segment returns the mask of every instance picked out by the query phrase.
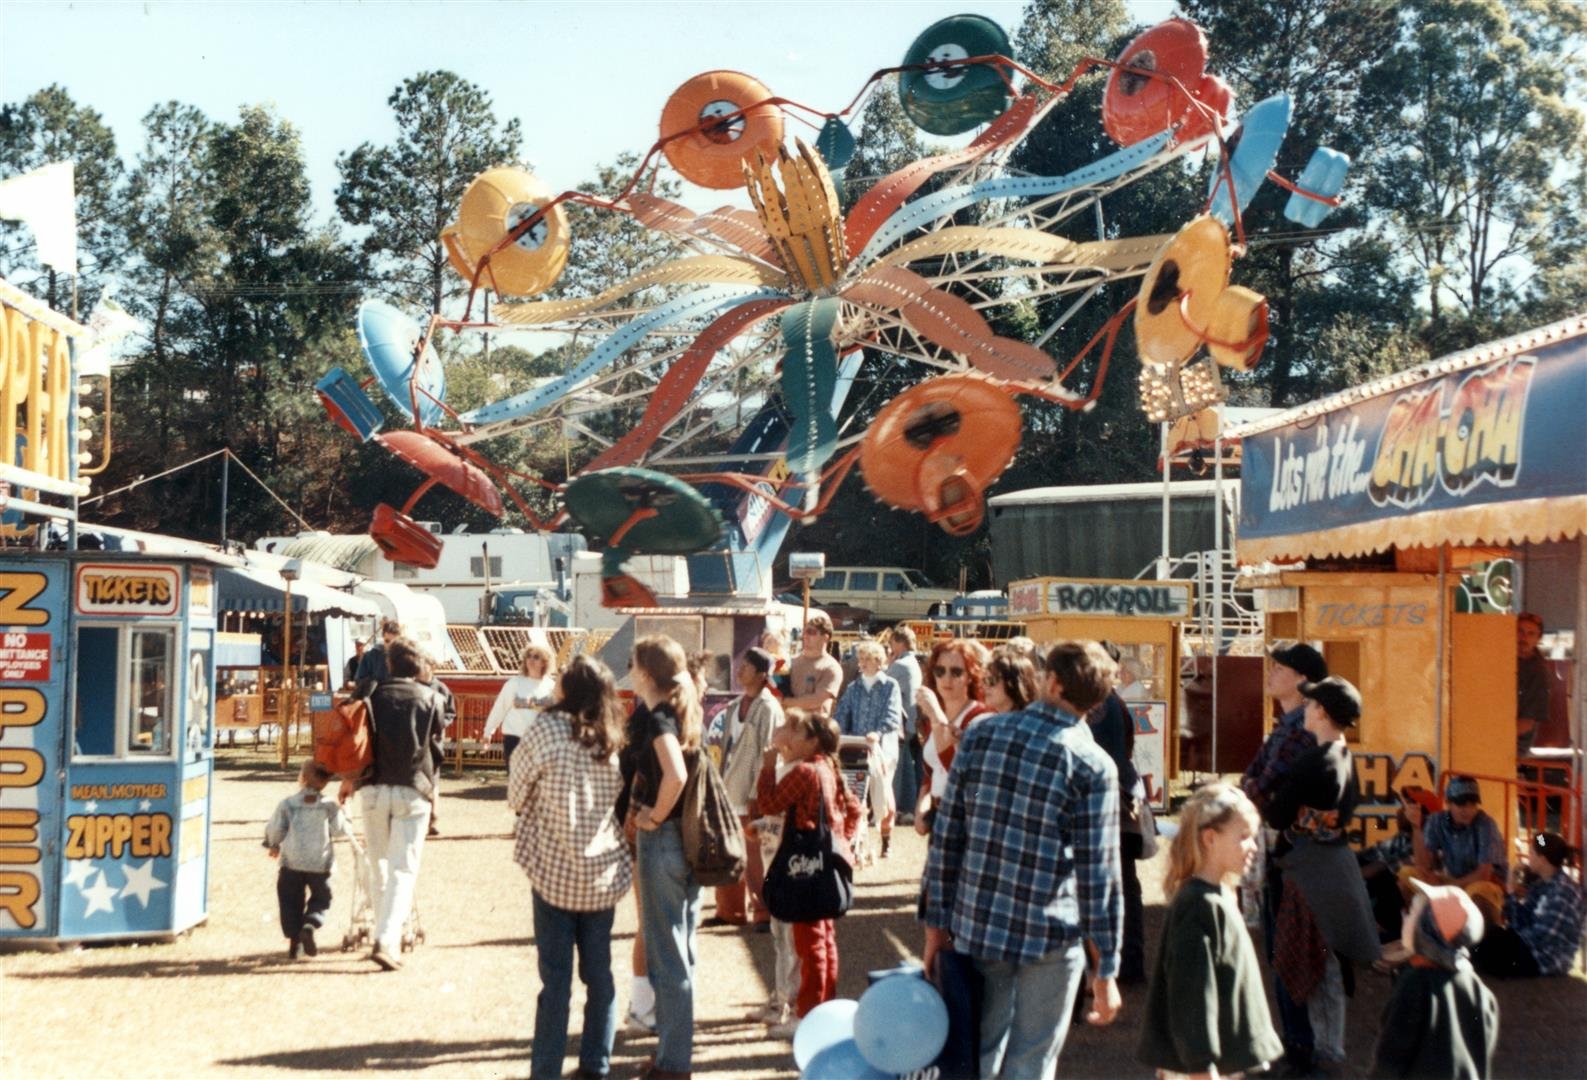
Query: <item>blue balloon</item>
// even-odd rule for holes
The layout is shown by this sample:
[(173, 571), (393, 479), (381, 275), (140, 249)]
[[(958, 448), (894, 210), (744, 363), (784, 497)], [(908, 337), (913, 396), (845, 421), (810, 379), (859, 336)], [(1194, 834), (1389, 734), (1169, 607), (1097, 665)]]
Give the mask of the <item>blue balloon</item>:
[(847, 1039), (823, 1050), (813, 1058), (800, 1074), (801, 1080), (895, 1080), (894, 1074), (878, 1070), (868, 1062), (853, 1039)]
[(949, 1023), (947, 1008), (936, 988), (922, 977), (900, 974), (881, 980), (870, 987), (861, 998), (854, 1020), (854, 1038), (866, 1061), (874, 1068), (893, 1076), (923, 1069), (936, 1060), (947, 1040)]
[(897, 975), (910, 975), (918, 977), (924, 977), (924, 968), (917, 962), (903, 961), (891, 968), (874, 970), (867, 973), (867, 985), (873, 985), (882, 980)]
[(835, 999), (817, 1006), (802, 1018), (795, 1032), (793, 1043), (793, 1049), (796, 1066), (802, 1069), (822, 1051), (843, 1041), (852, 1039), (857, 1002), (850, 999)]

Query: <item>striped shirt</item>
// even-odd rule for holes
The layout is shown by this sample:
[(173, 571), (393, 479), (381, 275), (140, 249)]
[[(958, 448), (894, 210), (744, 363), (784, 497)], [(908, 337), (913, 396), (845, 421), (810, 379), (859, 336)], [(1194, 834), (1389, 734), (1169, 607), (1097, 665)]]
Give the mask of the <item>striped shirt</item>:
[(514, 858), (527, 874), (535, 891), (549, 904), (567, 911), (589, 912), (613, 908), (632, 884), (632, 862), (613, 809), (623, 784), (615, 754), (602, 761), (574, 738), (570, 717), (558, 711), (539, 712), (526, 730), (509, 766), (508, 803), (516, 812)]
[(1032, 961), (1085, 939), (1097, 948), (1101, 977), (1116, 977), (1122, 936), (1123, 900), (1119, 856), (1117, 770), (1082, 719), (1052, 706), (1036, 704), (1021, 712), (987, 716), (967, 729), (953, 764), (931, 838), (919, 912), (928, 927), (950, 931), (957, 949), (982, 959)]

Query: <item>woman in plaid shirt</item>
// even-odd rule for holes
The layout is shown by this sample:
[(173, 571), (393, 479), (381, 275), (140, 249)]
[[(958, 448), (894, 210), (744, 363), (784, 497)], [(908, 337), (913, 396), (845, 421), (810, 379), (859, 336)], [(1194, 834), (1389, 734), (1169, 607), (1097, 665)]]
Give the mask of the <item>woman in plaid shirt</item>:
[(1491, 925), (1474, 955), (1477, 968), (1484, 973), (1497, 976), (1541, 976), (1569, 974), (1581, 946), (1586, 909), (1581, 884), (1564, 868), (1578, 854), (1561, 835), (1547, 832), (1535, 834), (1524, 855), (1527, 884), (1504, 902), (1505, 925)]
[(508, 800), (516, 814), (514, 855), (529, 877), (533, 890), (533, 915), (541, 989), (537, 1002), (531, 1064), (531, 1077), (561, 1077), (566, 1040), (575, 947), (587, 996), (579, 1055), (579, 1076), (598, 1077), (608, 1074), (618, 1012), (609, 956), (614, 907), (630, 887), (633, 866), (613, 809), (622, 786), (617, 754), (622, 732), (622, 709), (609, 669), (592, 657), (578, 656), (561, 676), (557, 703), (534, 717), (522, 736), (523, 753), (511, 757)]
[[(836, 722), (814, 712), (790, 707), (783, 726), (774, 734), (771, 748), (765, 752), (757, 787), (757, 805), (762, 815), (773, 816), (792, 811), (795, 829), (816, 829), (824, 802), (828, 825), (839, 840), (839, 853), (852, 864), (853, 858), (849, 844), (859, 824), (863, 809), (842, 782), (836, 759), (840, 738)], [(792, 923), (794, 945), (800, 959), (800, 982), (795, 1013), (801, 1018), (818, 1005), (836, 997), (838, 962), (834, 919)], [(776, 774), (778, 757), (793, 765), (779, 781)], [(797, 1023), (792, 1022), (773, 1033), (790, 1036)]]

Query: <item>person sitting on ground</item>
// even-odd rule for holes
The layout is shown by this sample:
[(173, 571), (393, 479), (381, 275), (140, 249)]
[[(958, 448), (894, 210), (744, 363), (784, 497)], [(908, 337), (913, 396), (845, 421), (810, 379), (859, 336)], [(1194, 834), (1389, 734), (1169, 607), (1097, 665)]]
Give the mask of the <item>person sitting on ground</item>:
[(1448, 781), (1445, 791), (1446, 809), (1426, 816), (1418, 805), (1405, 808), (1413, 828), (1415, 864), (1399, 871), (1402, 894), (1408, 904), (1412, 898), (1410, 881), (1414, 877), (1433, 884), (1452, 884), (1468, 890), (1491, 923), (1498, 915), (1495, 905), (1502, 902), (1500, 891), (1508, 876), (1508, 866), (1502, 833), (1494, 819), (1481, 809), (1481, 789), (1476, 779), (1457, 775)]
[(1359, 852), (1357, 858), (1370, 897), (1382, 942), (1393, 942), (1401, 937), (1403, 902), (1398, 880), (1399, 872), (1414, 861), (1414, 831), (1405, 807), (1415, 804), (1423, 815), (1435, 814), (1442, 809), (1442, 801), (1435, 792), (1416, 786), (1409, 786), (1397, 792), (1399, 804), (1396, 815), (1396, 833)]
[(1484, 936), (1484, 920), (1467, 894), (1458, 888), (1414, 882), (1417, 895), (1403, 926), (1401, 942), (1412, 958), (1396, 977), (1391, 997), (1383, 1009), (1370, 1075), (1375, 1078), (1446, 1077), (1455, 1080), (1481, 1080), (1492, 1075), (1493, 1057), (1499, 1034), (1498, 1000), (1475, 974), (1467, 951)]
[(1578, 854), (1558, 833), (1540, 832), (1534, 836), (1524, 855), (1524, 873), (1515, 893), (1506, 899), (1503, 911), (1504, 924), (1492, 927), (1476, 954), (1477, 967), (1484, 973), (1499, 976), (1550, 976), (1570, 973), (1580, 948), (1587, 911), (1581, 884), (1566, 868)]
[(330, 877), (335, 865), (334, 836), (345, 836), (356, 850), (361, 850), (349, 817), (335, 800), (324, 797), (324, 789), (333, 775), (311, 759), (303, 763), (299, 775), (299, 790), (279, 803), (266, 828), (265, 844), (272, 858), (280, 859), (277, 894), (281, 927), (288, 942), (288, 957), (297, 960), (300, 950), (308, 956), (318, 955), (314, 932), (323, 926), (332, 900)]
[(847, 736), (863, 736), (869, 744), (869, 799), (873, 818), (879, 826), (881, 837), (880, 858), (888, 859), (895, 813), (892, 786), (893, 773), (899, 762), (899, 736), (902, 728), (903, 706), (899, 684), (882, 671), (886, 656), (879, 643), (867, 640), (856, 644), (856, 654), (861, 676), (845, 689), (834, 714), (841, 733)]

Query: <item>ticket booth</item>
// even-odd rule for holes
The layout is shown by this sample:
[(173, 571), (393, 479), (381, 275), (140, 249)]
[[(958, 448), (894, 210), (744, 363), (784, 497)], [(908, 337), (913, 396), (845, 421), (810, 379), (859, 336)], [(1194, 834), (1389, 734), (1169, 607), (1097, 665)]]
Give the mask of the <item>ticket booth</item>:
[(1193, 613), (1193, 583), (1181, 580), (1119, 580), (1040, 577), (1011, 583), (1008, 590), (1008, 618), (1024, 623), (1030, 638), (1043, 645), (1062, 640), (1109, 640), (1121, 649), (1119, 693), (1127, 701), (1136, 722), (1133, 762), (1146, 785), (1148, 802), (1161, 811), (1168, 808), (1168, 779), (1177, 773), (1180, 718), (1179, 665), (1182, 623)]
[(0, 557), (0, 627), (5, 643), (0, 733), (0, 935), (53, 941), (170, 938), (207, 918), (214, 695), (215, 595), (212, 566), (192, 559), (135, 558), (98, 552), (68, 554), (9, 552)]
[[(1260, 594), (1268, 643), (1302, 639), (1322, 650), (1331, 671), (1358, 685), (1364, 714), (1349, 736), (1362, 793), (1355, 843), (1373, 843), (1394, 828), (1395, 792), (1411, 785), (1440, 788), (1450, 774), (1474, 774), (1482, 785), (1484, 807), (1506, 832), (1547, 827), (1580, 838), (1584, 677), (1579, 655), (1587, 628), (1587, 456), (1581, 420), (1587, 413), (1587, 315), (1440, 359), (1234, 430), (1227, 437), (1242, 440), (1241, 514), (1236, 551)], [(1518, 670), (1538, 656), (1571, 718), (1570, 746), (1547, 747), (1566, 779), (1550, 788), (1518, 771)], [(1525, 653), (1516, 624), (1522, 611), (1535, 612), (1544, 624), (1547, 653)]]

